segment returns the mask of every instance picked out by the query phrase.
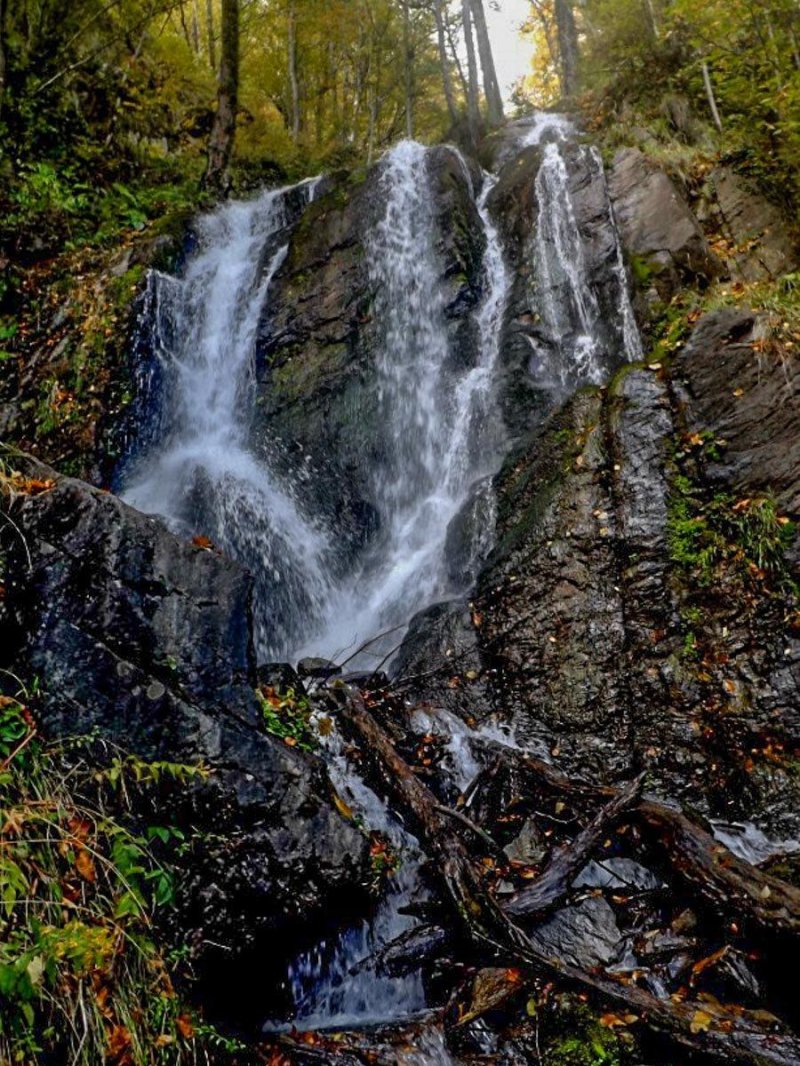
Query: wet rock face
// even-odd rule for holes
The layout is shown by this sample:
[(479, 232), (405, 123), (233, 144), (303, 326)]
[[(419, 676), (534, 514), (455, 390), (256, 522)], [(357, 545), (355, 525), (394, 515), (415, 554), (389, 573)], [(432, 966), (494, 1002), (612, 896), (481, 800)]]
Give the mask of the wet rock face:
[[(385, 213), (385, 191), (380, 164), (357, 178), (339, 176), (312, 203), (289, 239), (286, 261), (273, 282), (266, 316), (260, 325), (257, 357), (258, 409), (254, 433), (277, 471), (304, 481), (313, 497), (315, 513), (335, 523), (345, 557), (376, 535), (379, 523), (368, 472), (386, 464), (381, 426), (383, 417), (374, 366), (382, 323), (376, 319), (376, 292), (367, 267), (368, 240)], [(439, 257), (453, 359), (468, 366), (476, 354), (475, 324), (470, 314), (481, 298), (483, 282), (481, 269), (485, 240), (472, 193), (481, 176), (446, 146), (430, 150), (427, 160)]]
[(721, 273), (721, 265), (710, 249), (696, 218), (666, 173), (637, 148), (620, 149), (615, 157), (609, 176), (609, 187), (617, 221), (627, 253), (639, 259), (652, 274), (653, 284), (661, 300), (668, 301), (683, 284), (704, 284)]
[[(728, 568), (709, 585), (676, 555), (671, 532), (683, 477), (700, 500), (730, 501), (772, 491), (783, 514), (798, 515), (797, 407), (781, 361), (753, 346), (762, 326), (752, 314), (722, 310), (703, 319), (670, 371), (633, 367), (619, 374), (606, 389), (580, 392), (507, 461), (499, 480), (498, 544), (481, 578), (475, 608), (480, 649), (494, 704), (516, 722), (519, 737), (575, 775), (615, 779), (647, 766), (652, 787), (719, 817), (755, 818), (778, 835), (792, 836), (800, 827), (800, 786), (791, 754), (800, 745), (800, 643), (794, 629), (791, 597), (777, 579), (768, 582)], [(725, 441), (707, 457), (696, 453), (698, 440)]]
[(98, 735), (144, 759), (203, 764), (212, 771), (208, 781), (175, 798), (176, 815), (192, 828), (192, 841), (202, 841), (184, 873), (180, 918), (185, 935), (213, 957), (215, 944), (224, 947), (223, 958), (234, 962), (269, 933), (277, 961), (283, 946), (290, 950), (298, 925), (312, 921), (331, 901), (358, 886), (367, 861), (363, 836), (337, 813), (322, 763), (287, 747), (264, 731), (254, 691), (256, 680), (250, 625), (251, 578), (233, 562), (177, 540), (157, 521), (135, 512), (115, 498), (26, 460), (19, 463), (27, 475), (57, 479), (54, 488), (37, 496), (19, 496), (9, 507), (21, 536), (3, 537), (7, 558), (2, 651), (5, 666), (39, 677), (42, 695), (36, 707), (42, 729), (48, 736)]
[(746, 281), (755, 281), (774, 278), (796, 269), (798, 264), (798, 249), (787, 229), (786, 222), (779, 208), (749, 186), (746, 179), (728, 167), (721, 166), (714, 169), (707, 179), (704, 201), (699, 212), (701, 221), (712, 226), (729, 242), (734, 274)]
[(765, 328), (752, 313), (728, 308), (704, 319), (675, 363), (675, 374), (688, 426), (693, 433), (705, 429), (727, 443), (720, 456), (709, 464), (708, 475), (711, 480), (729, 484), (742, 494), (773, 491), (781, 506), (792, 514), (800, 513), (800, 415), (800, 370), (795, 359), (782, 357), (767, 342)]
[(556, 755), (571, 769), (589, 772), (610, 769), (622, 773), (629, 762), (626, 719), (620, 710), (625, 701), (617, 665), (624, 651), (624, 623), (612, 531), (614, 520), (612, 502), (601, 475), (604, 459), (601, 424), (602, 402), (595, 393), (582, 393), (535, 436), (526, 450), (508, 461), (499, 479), (498, 544), (480, 581), (477, 608), (481, 621), (481, 648), (497, 669), (498, 705), (519, 722), (525, 741), (542, 755)]

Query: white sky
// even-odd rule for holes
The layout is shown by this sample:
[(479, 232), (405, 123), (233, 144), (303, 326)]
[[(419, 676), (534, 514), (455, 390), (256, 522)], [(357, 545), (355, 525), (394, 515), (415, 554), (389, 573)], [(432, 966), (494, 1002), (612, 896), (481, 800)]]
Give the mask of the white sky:
[(484, 3), (501, 91), (506, 100), (515, 81), (528, 72), (530, 64), (532, 49), (530, 41), (524, 41), (519, 35), (518, 30), (521, 23), (525, 21), (530, 9), (528, 0), (498, 0), (499, 11), (493, 10), (491, 0)]

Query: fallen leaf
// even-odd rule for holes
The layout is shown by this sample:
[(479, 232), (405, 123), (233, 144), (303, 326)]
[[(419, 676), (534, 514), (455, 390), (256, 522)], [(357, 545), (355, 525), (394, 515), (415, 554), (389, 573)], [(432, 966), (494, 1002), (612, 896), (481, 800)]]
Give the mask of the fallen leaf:
[(695, 1012), (690, 1025), (690, 1031), (694, 1034), (707, 1031), (712, 1027), (713, 1017), (702, 1009)]
[(184, 1039), (189, 1040), (193, 1039), (194, 1035), (194, 1027), (191, 1018), (185, 1014), (177, 1016), (175, 1024), (180, 1034)]
[(96, 872), (94, 863), (88, 851), (81, 849), (77, 854), (75, 861), (75, 866), (78, 873), (85, 881), (92, 883), (96, 882)]
[(341, 815), (348, 820), (352, 820), (353, 816), (353, 811), (345, 801), (336, 793), (334, 793), (334, 804)]

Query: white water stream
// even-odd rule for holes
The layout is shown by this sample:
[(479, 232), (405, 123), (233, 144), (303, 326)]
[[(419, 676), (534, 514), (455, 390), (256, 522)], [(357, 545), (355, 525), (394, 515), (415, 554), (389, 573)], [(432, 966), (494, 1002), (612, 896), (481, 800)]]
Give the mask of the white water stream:
[[(548, 343), (546, 352), (531, 338), (535, 354), (535, 372), (570, 390), (582, 384), (600, 384), (607, 378), (612, 358), (619, 352), (628, 362), (643, 358), (641, 342), (632, 304), (622, 248), (606, 183), (602, 158), (596, 148), (576, 143), (575, 127), (563, 116), (549, 115), (535, 119), (524, 141), (526, 146), (543, 145), (543, 157), (536, 180), (536, 195), (539, 211), (534, 260), (539, 311)], [(576, 165), (599, 182), (603, 195), (608, 231), (614, 242), (612, 260), (604, 274), (611, 277), (615, 291), (613, 317), (603, 310), (589, 259), (589, 242), (581, 227), (570, 179)], [(571, 167), (568, 161), (567, 151), (574, 155)]]
[[(448, 527), (467, 502), (476, 482), (497, 470), (503, 454), (500, 421), (494, 407), (497, 358), (508, 283), (499, 237), (485, 205), (494, 180), (488, 177), (478, 204), (487, 244), (484, 263), (485, 295), (477, 314), (478, 357), (473, 366), (459, 372), (448, 365), (452, 350), (446, 315), (446, 293), (442, 284), (426, 148), (412, 141), (402, 141), (382, 161), (386, 205), (384, 217), (367, 241), (368, 270), (378, 294), (375, 316), (383, 325), (377, 369), (389, 460), (371, 472), (384, 534), (344, 586), (332, 590), (323, 625), (309, 634), (304, 650), (336, 658), (383, 632), (392, 631), (386, 642), (377, 642), (363, 658), (366, 665), (382, 658), (388, 647), (398, 644), (398, 630), (419, 610), (452, 593), (444, 554)], [(473, 549), (477, 553), (490, 547), (493, 532), (492, 513), (489, 508)]]
[[(197, 247), (179, 279), (153, 271), (149, 280), (149, 319), (147, 324), (163, 373), (162, 422), (164, 427), (127, 473), (121, 497), (139, 510), (163, 516), (173, 529), (188, 536), (198, 532), (250, 569), (256, 580), (255, 615), (257, 642), (265, 653), (301, 636), (300, 619), (316, 616), (328, 595), (325, 561), (329, 541), (303, 510), (291, 485), (279, 482), (247, 445), (254, 407), (254, 356), (256, 331), (272, 279), (286, 257), (288, 195), (299, 192), (304, 200), (312, 199), (316, 182), (310, 181), (295, 189), (268, 191), (252, 201), (228, 203), (200, 220)], [(276, 618), (280, 618), (284, 631), (276, 641)]]

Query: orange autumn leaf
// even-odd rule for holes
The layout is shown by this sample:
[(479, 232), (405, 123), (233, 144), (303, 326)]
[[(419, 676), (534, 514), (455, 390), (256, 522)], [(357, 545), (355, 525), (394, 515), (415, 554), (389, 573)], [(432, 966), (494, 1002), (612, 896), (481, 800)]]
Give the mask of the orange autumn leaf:
[(133, 1061), (131, 1055), (132, 1037), (128, 1029), (121, 1025), (114, 1025), (109, 1033), (107, 1044), (107, 1059), (117, 1066), (128, 1066)]
[(78, 873), (85, 881), (92, 883), (96, 882), (96, 872), (93, 860), (90, 855), (85, 849), (81, 849), (77, 854), (75, 861), (75, 866)]
[(175, 1023), (177, 1030), (184, 1039), (189, 1040), (193, 1039), (195, 1032), (193, 1023), (190, 1017), (185, 1014), (177, 1016)]

